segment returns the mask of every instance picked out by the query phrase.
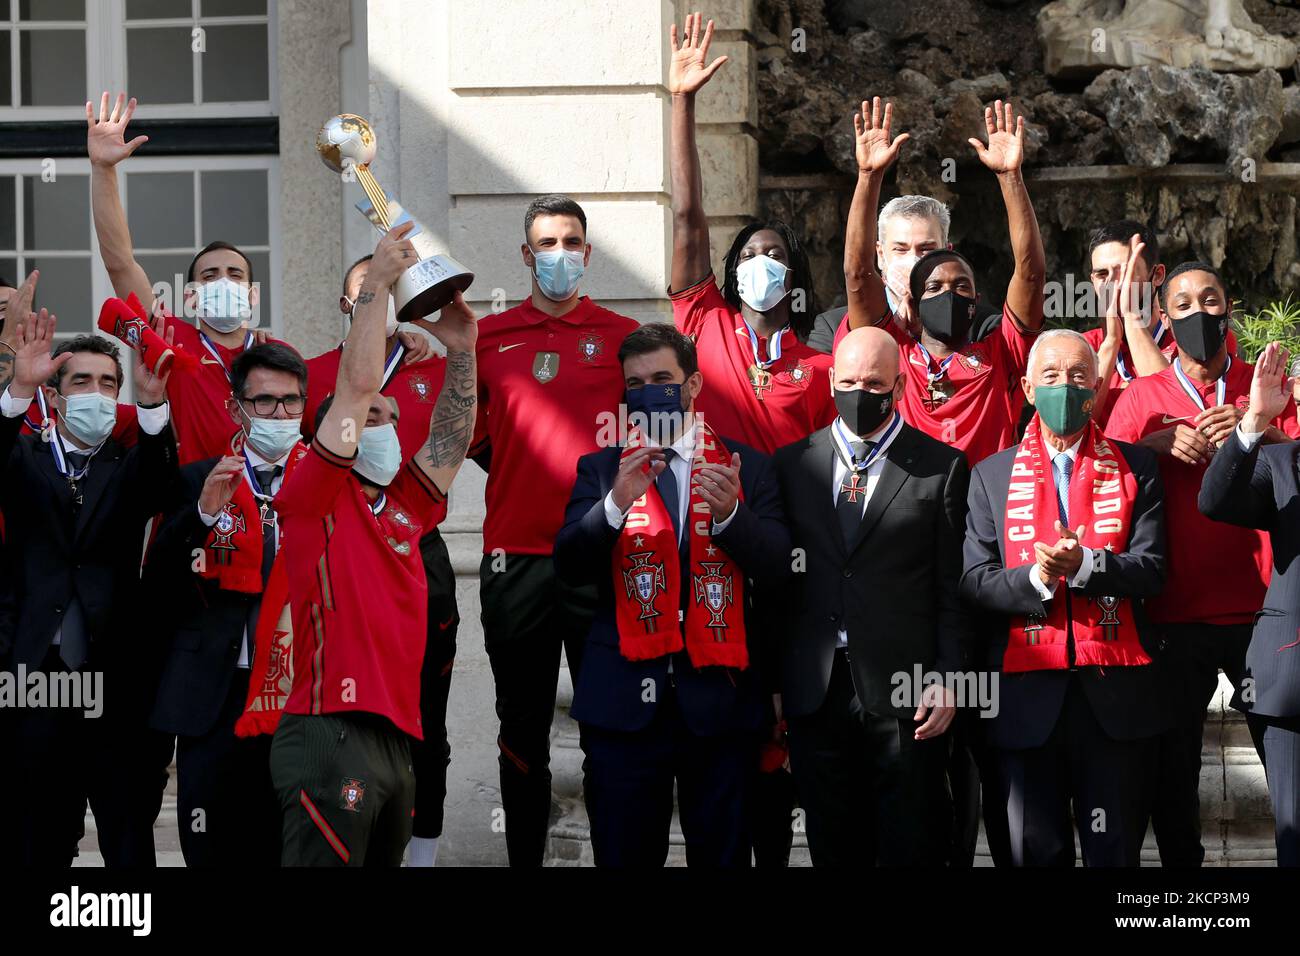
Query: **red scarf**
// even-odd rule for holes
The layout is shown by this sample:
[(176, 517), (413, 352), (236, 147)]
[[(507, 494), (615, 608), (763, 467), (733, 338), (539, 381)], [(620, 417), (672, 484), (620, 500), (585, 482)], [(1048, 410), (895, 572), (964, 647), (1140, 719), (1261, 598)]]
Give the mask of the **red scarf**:
[[(230, 501), (217, 516), (204, 547), (205, 559), (199, 573), (202, 578), (217, 581), (221, 589), (250, 594), (263, 592), (262, 572), (263, 540), (260, 506), (246, 476), (241, 476)], [(283, 479), (287, 480), (297, 462), (305, 454), (306, 446), (300, 442), (287, 457)]]
[[(1119, 666), (1143, 665), (1151, 662), (1140, 643), (1129, 599), (1068, 594), (1060, 581), (1055, 596), (1048, 604), (1048, 616), (1012, 617), (1002, 670), (1009, 673), (1070, 667), (1067, 635), (1072, 624), (1074, 641), (1074, 665)], [(1091, 422), (1080, 444), (1069, 486), (1069, 513), (1076, 525), (1084, 523), (1081, 545), (1121, 553), (1128, 544), (1137, 483), (1125, 459)], [(1005, 566), (1012, 569), (1036, 564), (1035, 542), (1054, 545), (1060, 537), (1053, 523), (1060, 518), (1051, 461), (1043, 445), (1038, 415), (1033, 416), (1013, 461), (1007, 498), (1004, 537)]]
[[(711, 542), (711, 511), (696, 489), (695, 472), (705, 463), (730, 464), (730, 455), (709, 427), (699, 420), (690, 490), (688, 540), (691, 591), (685, 614), (685, 642), (680, 623), (680, 558), (673, 524), (662, 499), (652, 487), (633, 503), (613, 551), (612, 560), (617, 623), (622, 655), (629, 660), (649, 660), (686, 648), (693, 667), (714, 665), (744, 669), (749, 664), (744, 621), (744, 575), (723, 550)], [(639, 431), (632, 430), (622, 457), (645, 443)]]
[[(254, 636), (249, 688), (245, 711), (236, 722), (235, 736), (244, 737), (274, 733), (292, 686), (292, 618), (283, 548), (279, 546), (264, 591), (261, 580), (262, 543), (260, 510), (247, 480), (242, 479), (228, 508), (236, 506), (245, 526), (241, 531), (241, 546), (235, 553), (244, 569), (237, 573), (242, 577), (248, 573), (248, 566), (256, 574), (257, 590), (263, 594)], [(307, 452), (307, 447), (300, 441), (288, 455), (283, 480), (287, 481), (294, 468)]]

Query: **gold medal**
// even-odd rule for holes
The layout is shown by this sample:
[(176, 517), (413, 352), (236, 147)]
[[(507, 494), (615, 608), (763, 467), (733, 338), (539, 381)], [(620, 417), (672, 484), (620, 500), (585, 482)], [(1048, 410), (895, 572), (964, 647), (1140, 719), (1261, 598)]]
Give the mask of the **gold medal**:
[(770, 372), (756, 364), (749, 366), (748, 376), (756, 397), (760, 401), (764, 401), (764, 393), (771, 388), (772, 376)]

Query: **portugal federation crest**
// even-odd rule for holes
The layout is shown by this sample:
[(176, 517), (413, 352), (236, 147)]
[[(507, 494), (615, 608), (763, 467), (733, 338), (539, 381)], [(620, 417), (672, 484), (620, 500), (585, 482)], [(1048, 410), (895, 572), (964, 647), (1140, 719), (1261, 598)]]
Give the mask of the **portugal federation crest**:
[(777, 380), (805, 390), (813, 378), (813, 367), (794, 358), (777, 376)]
[(345, 778), (340, 791), (340, 809), (360, 813), (366, 787), (365, 782), (354, 778)]
[(226, 504), (217, 516), (217, 520), (213, 526), (214, 539), (210, 547), (219, 552), (232, 552), (238, 549), (232, 540), (234, 536), (246, 530), (246, 523), (244, 518), (233, 502)]
[(594, 334), (585, 334), (578, 339), (578, 349), (579, 359), (583, 362), (589, 364), (595, 363), (604, 350), (604, 337)]
[(704, 573), (693, 575), (695, 603), (709, 609), (711, 617), (708, 628), (724, 628), (728, 626), (722, 616), (734, 600), (734, 592), (731, 574), (724, 574), (722, 570), (726, 565), (722, 562), (700, 562)]
[(658, 594), (666, 591), (666, 577), (662, 562), (651, 561), (655, 552), (638, 552), (626, 556), (626, 560), (631, 561), (631, 566), (622, 572), (627, 596), (636, 599), (642, 608), (637, 620), (652, 620), (662, 614), (654, 605), (655, 599)]
[(408, 381), (410, 389), (416, 397), (418, 401), (427, 403), (433, 400), (433, 393), (431, 385), (427, 377), (421, 374), (411, 375)]

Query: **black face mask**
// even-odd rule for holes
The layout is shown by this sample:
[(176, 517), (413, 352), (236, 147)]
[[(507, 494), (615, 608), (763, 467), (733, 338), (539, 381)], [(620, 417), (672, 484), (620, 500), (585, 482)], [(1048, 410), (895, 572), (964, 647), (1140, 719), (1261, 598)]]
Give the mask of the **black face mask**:
[(1199, 311), (1175, 320), (1171, 317), (1172, 332), (1179, 350), (1198, 362), (1204, 363), (1217, 354), (1226, 339), (1229, 317), (1227, 313), (1215, 314)]
[(963, 344), (967, 341), (976, 311), (977, 300), (949, 291), (936, 296), (921, 299), (918, 304), (920, 321), (924, 329), (941, 342), (951, 346)]
[(881, 426), (894, 409), (893, 389), (882, 393), (871, 392), (863, 389), (842, 390), (837, 388), (834, 392), (834, 401), (839, 415), (852, 432), (861, 437), (871, 433)]

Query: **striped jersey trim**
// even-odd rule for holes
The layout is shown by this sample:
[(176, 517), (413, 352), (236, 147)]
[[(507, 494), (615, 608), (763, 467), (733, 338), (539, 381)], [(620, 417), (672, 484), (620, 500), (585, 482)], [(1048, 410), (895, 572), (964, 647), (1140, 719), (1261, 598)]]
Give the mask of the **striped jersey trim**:
[(430, 496), (436, 505), (446, 501), (446, 495), (441, 491), (433, 480), (412, 459), (407, 465), (412, 471), (418, 483)]
[(349, 469), (356, 463), (356, 452), (350, 457), (344, 457), (335, 453), (324, 447), (318, 439), (312, 443), (309, 447), (328, 464), (341, 468)]
[(714, 274), (711, 270), (699, 281), (684, 289), (675, 291), (671, 290), (668, 291), (668, 298), (672, 300), (683, 297), (697, 290), (702, 286), (715, 282)]

